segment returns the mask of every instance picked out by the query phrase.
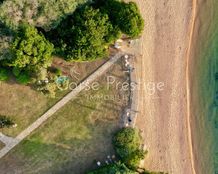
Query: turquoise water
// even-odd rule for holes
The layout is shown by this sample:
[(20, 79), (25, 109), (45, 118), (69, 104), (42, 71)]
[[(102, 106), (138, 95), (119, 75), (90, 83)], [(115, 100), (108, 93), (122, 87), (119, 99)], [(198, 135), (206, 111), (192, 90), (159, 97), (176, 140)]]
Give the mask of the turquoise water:
[(193, 52), (192, 73), (191, 89), (192, 97), (191, 102), (193, 117), (192, 123), (193, 127), (192, 127), (194, 135), (194, 142), (193, 142), (197, 167), (197, 174), (218, 174), (218, 9), (218, 0), (201, 0), (199, 4), (200, 8), (197, 17), (197, 25), (195, 33), (195, 38), (197, 38), (195, 45), (196, 46)]

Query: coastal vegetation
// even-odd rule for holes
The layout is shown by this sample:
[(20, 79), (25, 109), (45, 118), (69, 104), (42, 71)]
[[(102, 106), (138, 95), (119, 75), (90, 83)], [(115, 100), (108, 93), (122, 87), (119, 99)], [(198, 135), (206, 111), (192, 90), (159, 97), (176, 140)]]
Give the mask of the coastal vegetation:
[(19, 1), (13, 0), (5, 0), (0, 7), (0, 18), (1, 22), (0, 29), (0, 69), (0, 81), (8, 81), (9, 75), (13, 74), (17, 82), (24, 85), (28, 84), (48, 95), (54, 97), (58, 90), (56, 82), (59, 76), (49, 71), (49, 68), (52, 64), (54, 55), (56, 55), (68, 61), (89, 61), (107, 57), (109, 54), (109, 46), (124, 35), (128, 37), (133, 38), (140, 36), (144, 26), (144, 23), (136, 4), (132, 2), (127, 3), (123, 1), (113, 0), (106, 2), (98, 0), (91, 2), (84, 0), (77, 1), (73, 0), (67, 1), (41, 1), (35, 0), (31, 3), (23, 0)]
[(120, 130), (114, 135), (113, 140), (113, 144), (114, 148), (119, 160), (119, 162), (115, 162), (107, 165), (102, 166), (95, 170), (87, 173), (88, 174), (109, 174), (107, 173), (114, 174), (164, 174), (163, 172), (150, 172), (145, 169), (140, 167), (140, 161), (144, 159), (147, 152), (148, 151), (144, 151), (141, 147), (142, 143), (142, 140), (139, 133), (137, 129), (129, 127), (125, 127)]
[[(103, 164), (108, 155), (112, 157), (115, 153), (112, 143), (113, 135), (120, 129), (120, 115), (127, 102), (125, 99), (125, 94), (116, 89), (116, 84), (112, 84), (108, 90), (107, 83), (106, 73), (104, 76), (99, 78), (97, 82), (99, 83), (99, 90), (90, 90), (81, 92), (76, 98), (68, 103), (57, 112), (32, 134), (11, 151), (4, 159), (0, 159), (0, 170), (10, 174), (11, 171), (18, 170), (25, 174), (36, 173), (46, 173), (83, 174), (90, 170), (95, 168), (97, 159)], [(18, 116), (16, 116), (15, 107), (12, 114), (17, 117), (13, 118), (18, 125), (15, 129), (20, 129), (21, 125), (23, 129), (28, 126), (25, 124), (31, 124), (30, 120), (33, 114), (35, 121), (36, 107), (42, 113), (49, 103), (42, 103), (42, 99), (37, 96), (30, 96), (28, 88), (26, 94), (21, 93), (19, 89), (20, 98), (23, 102), (19, 101), (21, 106), (20, 111)], [(118, 81), (124, 82), (126, 75), (122, 70), (120, 65), (117, 62), (107, 73), (113, 73)], [(108, 98), (101, 98), (101, 96), (120, 96), (120, 100), (116, 100)], [(7, 135), (18, 135), (11, 132), (13, 130), (6, 129), (2, 132)], [(32, 97), (34, 101), (25, 101)], [(9, 104), (16, 102), (17, 101), (9, 102)], [(3, 112), (7, 112), (6, 107)], [(0, 112), (2, 112), (1, 106), (0, 107)]]

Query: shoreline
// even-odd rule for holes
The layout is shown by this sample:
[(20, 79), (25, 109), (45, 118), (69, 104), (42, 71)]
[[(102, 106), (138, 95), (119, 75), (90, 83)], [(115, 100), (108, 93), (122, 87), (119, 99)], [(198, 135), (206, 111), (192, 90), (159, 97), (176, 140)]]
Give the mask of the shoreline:
[(190, 152), (192, 167), (193, 174), (197, 174), (196, 171), (196, 161), (194, 155), (193, 144), (193, 140), (192, 135), (193, 137), (193, 132), (191, 128), (191, 112), (190, 105), (191, 107), (190, 101), (191, 103), (190, 86), (190, 64), (191, 50), (193, 42), (194, 37), (193, 39), (195, 29), (195, 25), (197, 12), (197, 0), (193, 0), (193, 7), (192, 22), (190, 31), (188, 51), (187, 52), (187, 57), (186, 62), (187, 60), (186, 75), (186, 81), (187, 99), (187, 116), (188, 132), (189, 144)]

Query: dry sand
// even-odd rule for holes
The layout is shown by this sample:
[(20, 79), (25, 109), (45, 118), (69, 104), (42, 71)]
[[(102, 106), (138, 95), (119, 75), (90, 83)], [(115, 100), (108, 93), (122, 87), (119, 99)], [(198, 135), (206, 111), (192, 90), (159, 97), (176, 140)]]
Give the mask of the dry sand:
[[(138, 81), (140, 90), (138, 92), (138, 106), (137, 110), (139, 111), (136, 126), (141, 130), (147, 148), (149, 153), (145, 160), (145, 167), (150, 170), (168, 172), (172, 174), (195, 174), (193, 167), (193, 161), (189, 114), (187, 108), (189, 104), (187, 101), (188, 96), (187, 89), (187, 56), (189, 56), (190, 42), (192, 37), (193, 17), (194, 6), (192, 0), (134, 0), (139, 6), (145, 20), (145, 29), (143, 35), (138, 44), (135, 45), (137, 57), (135, 65), (136, 69), (135, 71)], [(157, 84), (161, 82), (165, 84), (163, 91), (156, 89), (152, 96), (149, 91), (142, 87), (147, 84), (150, 82)]]

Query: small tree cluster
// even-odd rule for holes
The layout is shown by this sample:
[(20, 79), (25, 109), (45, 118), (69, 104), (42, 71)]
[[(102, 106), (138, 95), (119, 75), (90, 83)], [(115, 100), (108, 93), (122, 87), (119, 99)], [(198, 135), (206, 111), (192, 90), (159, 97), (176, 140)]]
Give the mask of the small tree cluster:
[[(58, 48), (57, 52), (65, 56), (69, 60), (76, 60), (85, 61), (103, 57), (107, 55), (108, 45), (112, 42), (119, 37), (119, 33), (112, 32), (115, 31), (109, 19), (107, 14), (103, 13), (99, 9), (95, 9), (90, 6), (86, 6), (77, 10), (74, 14), (69, 16), (64, 20), (63, 20), (57, 28), (49, 33), (48, 34), (49, 37), (54, 43)], [(53, 39), (54, 34), (58, 36), (57, 39)]]
[(115, 164), (108, 165), (98, 169), (94, 171), (87, 173), (90, 174), (138, 174), (138, 173), (129, 169), (124, 165), (126, 164), (120, 163), (113, 163)]
[(14, 125), (14, 122), (9, 118), (5, 116), (0, 115), (0, 128), (10, 127)]
[(133, 38), (140, 36), (144, 28), (144, 21), (140, 13), (140, 11), (136, 3), (132, 2), (129, 2), (127, 3), (123, 1), (113, 0), (106, 0), (108, 1), (102, 0), (96, 0), (95, 2), (95, 6), (99, 8), (104, 12), (108, 14), (109, 17), (111, 22), (112, 22), (113, 26), (117, 26), (121, 31), (123, 33)]
[(132, 169), (137, 169), (139, 165), (140, 161), (140, 160), (144, 159), (145, 155), (145, 153), (141, 148), (140, 150), (141, 139), (139, 134), (137, 130), (129, 127), (128, 128), (124, 128), (116, 134), (113, 141), (116, 153), (127, 166)]
[(160, 172), (150, 172), (142, 168), (139, 168), (139, 164), (140, 160), (144, 159), (145, 155), (145, 153), (140, 147), (141, 142), (141, 138), (138, 131), (136, 129), (128, 127), (129, 128), (124, 128), (117, 132), (114, 137), (113, 142), (115, 150), (120, 159), (120, 162), (107, 165), (101, 167), (91, 172), (86, 173), (89, 174), (166, 174), (168, 173)]
[[(70, 15), (59, 24), (56, 29), (50, 31), (46, 33), (47, 37), (55, 44), (57, 53), (63, 56), (68, 60), (81, 61), (93, 60), (98, 58), (102, 58), (108, 54), (108, 46), (115, 41), (120, 38), (122, 33), (123, 33), (131, 37), (138, 37), (141, 33), (144, 26), (144, 22), (140, 14), (140, 12), (136, 4), (132, 2), (126, 3), (122, 1), (112, 0), (104, 1), (106, 0), (96, 0), (93, 4), (80, 8)], [(58, 37), (54, 38), (54, 35)]]

